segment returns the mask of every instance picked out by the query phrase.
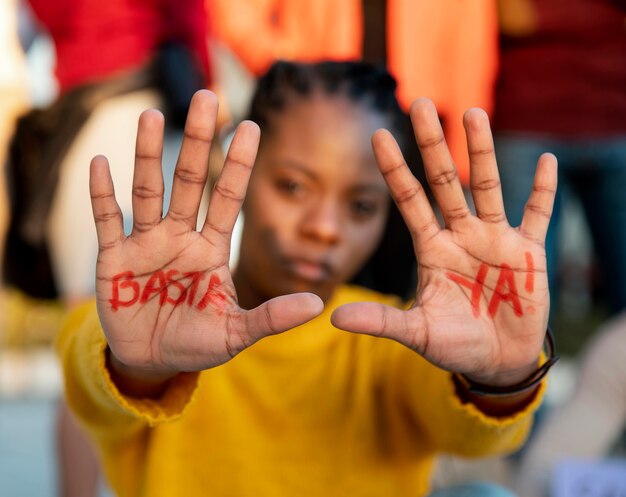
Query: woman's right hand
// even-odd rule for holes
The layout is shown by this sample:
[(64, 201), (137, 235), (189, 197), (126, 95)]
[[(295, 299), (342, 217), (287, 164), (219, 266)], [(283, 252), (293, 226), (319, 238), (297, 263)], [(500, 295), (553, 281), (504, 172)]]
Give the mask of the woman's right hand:
[(179, 373), (207, 369), (224, 363), (261, 338), (288, 330), (317, 316), (323, 309), (322, 301), (314, 294), (296, 294), (274, 298), (254, 309), (246, 311), (240, 308), (228, 265), (232, 230), (243, 201), (259, 143), (259, 127), (251, 122), (244, 122), (238, 127), (228, 153), (222, 172), (211, 196), (206, 220), (201, 230), (196, 232), (198, 211), (207, 175), (209, 153), (215, 130), (217, 99), (211, 92), (202, 89), (192, 100), (176, 169), (168, 214), (163, 218), (163, 183), (161, 166), (164, 120), (158, 111), (148, 110), (139, 118), (133, 185), (133, 230), (127, 238), (124, 234), (121, 211), (116, 201), (107, 160), (100, 155), (92, 160), (90, 174), (90, 191), (99, 244), (96, 291), (98, 312), (110, 349), (110, 362), (116, 374), (135, 380), (150, 382), (163, 381)]

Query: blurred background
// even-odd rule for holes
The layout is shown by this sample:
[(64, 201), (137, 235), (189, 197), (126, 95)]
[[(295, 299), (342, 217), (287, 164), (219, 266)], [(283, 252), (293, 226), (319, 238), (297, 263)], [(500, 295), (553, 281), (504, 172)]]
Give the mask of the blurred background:
[[(3, 260), (0, 296), (0, 497), (50, 497), (59, 495), (58, 449), (55, 440), (62, 379), (52, 343), (65, 313), (92, 293), (94, 248), (84, 240), (93, 235), (82, 223), (91, 223), (85, 170), (90, 156), (100, 153), (119, 158), (121, 185), (131, 165), (136, 119), (142, 108), (161, 107), (172, 123), (166, 135), (165, 172), (171, 174), (188, 96), (198, 87), (208, 87), (220, 95), (219, 135), (226, 144), (230, 130), (245, 114), (255, 78), (275, 59), (318, 60), (360, 58), (387, 66), (399, 82), (398, 95), (405, 108), (418, 96), (429, 96), (438, 106), (452, 153), (467, 187), (468, 167), (461, 121), (463, 110), (473, 106), (483, 107), (491, 114), (509, 221), (518, 224), (539, 154), (553, 151), (560, 162), (560, 197), (547, 247), (552, 297), (552, 324), (561, 358), (551, 372), (547, 396), (530, 446), (512, 457), (475, 462), (443, 457), (436, 478), (436, 486), (480, 478), (499, 482), (527, 496), (549, 495), (558, 462), (570, 455), (593, 461), (625, 458), (626, 366), (618, 354), (626, 351), (626, 323), (622, 313), (626, 299), (626, 2), (615, 0), (416, 0), (398, 1), (214, 0), (181, 2), (113, 1), (104, 6), (88, 0), (36, 1), (0, 0), (0, 164), (5, 165), (0, 181), (0, 251)], [(610, 424), (610, 430), (569, 448), (540, 429), (564, 410), (576, 414), (582, 402), (584, 415), (559, 423), (568, 431)], [(614, 404), (582, 392), (584, 374), (595, 374), (589, 363), (605, 367), (602, 385), (595, 384)], [(88, 135), (92, 127), (111, 135), (127, 135), (125, 140), (96, 143)], [(212, 179), (219, 173), (221, 152), (217, 150), (211, 163)], [(538, 475), (535, 486), (519, 484), (519, 475)], [(22, 164), (19, 137), (33, 153)], [(178, 108), (166, 92), (183, 90)], [(161, 11), (157, 22), (149, 9)]]

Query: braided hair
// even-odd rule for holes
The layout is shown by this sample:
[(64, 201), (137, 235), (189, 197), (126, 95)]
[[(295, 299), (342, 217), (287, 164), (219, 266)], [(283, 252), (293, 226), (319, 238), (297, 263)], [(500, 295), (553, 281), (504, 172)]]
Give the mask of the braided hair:
[[(344, 96), (351, 102), (383, 116), (387, 119), (389, 129), (393, 132), (403, 151), (411, 145), (415, 147), (413, 139), (408, 139), (411, 134), (410, 121), (399, 105), (396, 95), (396, 81), (383, 67), (355, 61), (327, 61), (313, 64), (279, 61), (274, 63), (264, 75), (259, 78), (251, 102), (247, 118), (261, 126), (262, 134), (271, 132), (273, 119), (294, 102), (311, 96), (315, 93), (330, 96)], [(406, 299), (414, 292), (416, 281), (416, 263), (410, 234), (396, 206), (392, 202), (381, 242), (377, 249), (351, 282), (380, 292), (394, 294)]]

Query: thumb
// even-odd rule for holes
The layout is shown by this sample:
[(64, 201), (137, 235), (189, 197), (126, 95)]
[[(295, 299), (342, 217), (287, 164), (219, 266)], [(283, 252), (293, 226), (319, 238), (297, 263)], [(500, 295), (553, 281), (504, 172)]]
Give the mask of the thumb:
[(331, 323), (336, 327), (346, 331), (389, 338), (405, 344), (419, 342), (424, 336), (423, 318), (415, 309), (408, 311), (402, 310), (391, 306), (378, 303), (361, 302), (342, 305), (331, 314)]
[(310, 293), (298, 293), (274, 298), (253, 309), (246, 312), (243, 324), (246, 333), (253, 341), (257, 341), (267, 336), (284, 332), (307, 322), (321, 314), (324, 308), (323, 302), (317, 295)]

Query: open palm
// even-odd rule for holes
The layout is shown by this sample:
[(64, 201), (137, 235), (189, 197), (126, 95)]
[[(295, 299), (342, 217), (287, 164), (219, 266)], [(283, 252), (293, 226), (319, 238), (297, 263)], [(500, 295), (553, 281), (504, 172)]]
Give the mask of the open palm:
[(434, 104), (422, 98), (412, 106), (411, 115), (416, 137), (424, 162), (427, 178), (444, 219), (445, 229), (441, 227), (420, 184), (411, 174), (393, 137), (387, 131), (378, 131), (373, 138), (374, 150), (382, 173), (412, 235), (419, 268), (415, 303), (409, 310), (400, 310), (378, 304), (358, 303), (341, 307), (333, 314), (333, 323), (342, 329), (392, 338), (406, 345), (444, 369), (465, 374), (480, 383), (495, 385), (515, 384), (536, 368), (548, 320), (549, 300), (544, 243), (556, 189), (556, 159), (548, 153), (540, 158), (534, 184), (521, 226), (513, 229), (506, 220), (492, 138), (486, 113), (477, 109), (469, 110), (464, 117), (469, 149), (471, 190), (476, 210), (476, 217), (470, 211), (445, 141)]
[(215, 129), (217, 99), (210, 91), (200, 91), (193, 97), (185, 130), (185, 135), (177, 163), (170, 207), (166, 217), (162, 217), (163, 195), (161, 160), (163, 136), (163, 116), (157, 111), (145, 111), (139, 120), (133, 184), (133, 230), (129, 237), (124, 236), (121, 211), (116, 202), (107, 160), (98, 156), (91, 163), (90, 190), (99, 243), (96, 292), (99, 315), (112, 355), (127, 368), (140, 374), (169, 376), (181, 371), (197, 371), (224, 363), (242, 350), (263, 337), (289, 329), (309, 320), (322, 311), (321, 299), (311, 294), (296, 294), (273, 299), (253, 310), (245, 311), (239, 307), (228, 264), (231, 233), (244, 196), (259, 142), (259, 129), (254, 123), (244, 122), (237, 129), (220, 177), (211, 196), (205, 223), (201, 230), (196, 231), (198, 211), (207, 175), (209, 153)]

